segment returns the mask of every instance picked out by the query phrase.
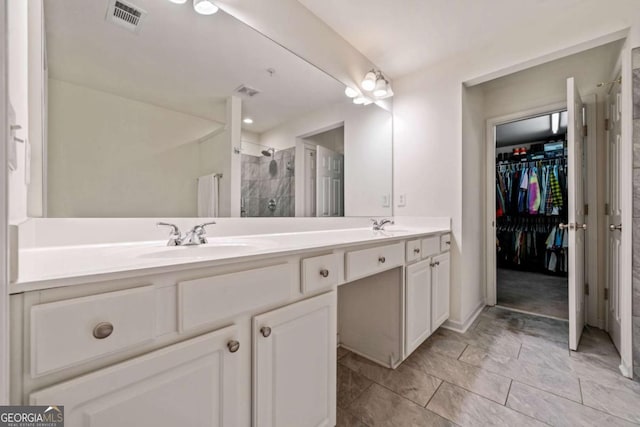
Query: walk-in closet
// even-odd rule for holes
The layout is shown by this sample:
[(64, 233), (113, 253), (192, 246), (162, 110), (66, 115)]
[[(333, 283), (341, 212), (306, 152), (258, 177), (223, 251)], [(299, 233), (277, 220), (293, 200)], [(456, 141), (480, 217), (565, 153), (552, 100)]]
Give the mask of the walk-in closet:
[(568, 223), (567, 164), (566, 137), (567, 131), (567, 111), (555, 111), (543, 115), (496, 126), (496, 229), (497, 305), (532, 313), (564, 319), (568, 319), (568, 229), (563, 225)]

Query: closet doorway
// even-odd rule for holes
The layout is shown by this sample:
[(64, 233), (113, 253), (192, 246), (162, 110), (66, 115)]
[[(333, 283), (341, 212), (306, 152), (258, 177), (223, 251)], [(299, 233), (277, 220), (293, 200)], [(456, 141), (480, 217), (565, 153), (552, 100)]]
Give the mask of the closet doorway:
[(568, 163), (567, 151), (568, 117), (566, 108), (562, 108), (526, 118), (500, 124), (495, 127), (495, 174), (496, 208), (495, 230), (496, 254), (496, 299), (497, 305), (516, 310), (565, 320), (569, 320), (569, 289), (568, 282), (569, 260), (569, 231), (565, 226), (568, 222)]

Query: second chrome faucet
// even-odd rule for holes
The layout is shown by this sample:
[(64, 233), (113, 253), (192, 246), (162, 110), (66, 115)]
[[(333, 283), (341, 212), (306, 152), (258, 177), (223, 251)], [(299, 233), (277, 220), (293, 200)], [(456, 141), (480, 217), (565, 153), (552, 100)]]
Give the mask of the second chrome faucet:
[(183, 235), (177, 225), (164, 222), (158, 222), (156, 226), (163, 226), (170, 227), (171, 230), (167, 246), (195, 246), (207, 243), (205, 226), (213, 225), (217, 224), (213, 221), (194, 226), (192, 229)]

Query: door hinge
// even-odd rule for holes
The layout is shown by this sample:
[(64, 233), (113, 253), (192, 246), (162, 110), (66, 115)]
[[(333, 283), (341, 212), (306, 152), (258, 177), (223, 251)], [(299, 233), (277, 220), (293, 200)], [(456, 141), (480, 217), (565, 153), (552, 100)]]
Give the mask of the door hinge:
[(605, 203), (604, 210), (604, 214), (606, 215), (610, 215), (610, 208), (609, 203)]
[(587, 283), (585, 283), (585, 295), (589, 295), (589, 284)]
[(589, 206), (590, 205), (586, 204), (584, 206), (584, 214), (587, 215), (589, 214)]
[(610, 121), (607, 117), (607, 119), (605, 119), (604, 124), (605, 131), (609, 131), (610, 129)]
[(609, 299), (609, 290), (610, 289), (606, 288), (604, 290), (604, 299), (607, 300)]

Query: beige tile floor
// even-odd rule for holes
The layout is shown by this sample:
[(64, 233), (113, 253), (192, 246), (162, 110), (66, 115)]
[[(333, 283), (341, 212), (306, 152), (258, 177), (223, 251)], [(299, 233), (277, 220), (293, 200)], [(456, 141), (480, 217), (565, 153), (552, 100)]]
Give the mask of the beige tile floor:
[(605, 332), (586, 327), (578, 353), (568, 350), (568, 324), (562, 321), (522, 314), (494, 307), (485, 309), (465, 335), (442, 329), (437, 331), (402, 364), (395, 370), (387, 369), (342, 349), (338, 349), (338, 426), (541, 426), (625, 426), (640, 425), (640, 383), (622, 377), (618, 372), (619, 356)]

